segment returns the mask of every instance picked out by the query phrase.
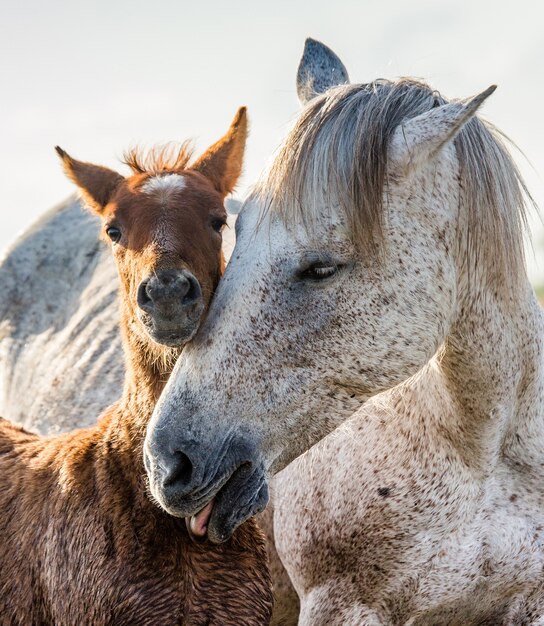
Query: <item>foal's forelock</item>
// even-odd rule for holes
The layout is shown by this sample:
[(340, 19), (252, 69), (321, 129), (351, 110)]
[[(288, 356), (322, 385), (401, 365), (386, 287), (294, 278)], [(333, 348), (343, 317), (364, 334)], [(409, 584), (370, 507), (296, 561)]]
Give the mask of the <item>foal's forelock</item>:
[[(328, 216), (322, 210), (332, 207), (344, 217), (354, 242), (365, 256), (375, 256), (382, 250), (388, 179), (388, 148), (392, 135), (400, 123), (449, 102), (424, 83), (404, 78), (395, 82), (379, 80), (363, 85), (345, 85), (334, 88), (309, 103), (284, 143), (267, 176), (258, 184), (255, 194), (268, 208), (278, 213), (286, 224), (303, 226), (310, 230)], [(533, 202), (522, 178), (503, 142), (504, 137), (490, 124), (473, 117), (453, 140), (460, 166), (461, 201), (466, 225), (459, 233), (468, 239), (459, 246), (469, 254), (469, 266), (483, 262), (490, 276), (501, 276), (500, 283), (509, 287), (524, 270), (523, 235), (526, 224), (526, 201)]]
[(166, 172), (174, 172), (185, 169), (188, 165), (193, 153), (192, 144), (190, 140), (177, 145), (172, 143), (157, 147), (152, 148), (146, 151), (135, 147), (124, 154), (124, 163), (130, 167), (134, 174), (142, 174), (147, 173), (153, 175), (162, 174)]

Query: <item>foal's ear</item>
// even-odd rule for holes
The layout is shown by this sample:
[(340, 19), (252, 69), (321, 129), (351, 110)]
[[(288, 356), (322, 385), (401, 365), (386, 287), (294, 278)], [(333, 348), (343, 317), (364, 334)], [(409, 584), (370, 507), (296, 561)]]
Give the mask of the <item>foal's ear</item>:
[(497, 88), (493, 85), (465, 103), (451, 103), (434, 108), (427, 112), (400, 124), (394, 132), (390, 144), (388, 157), (391, 169), (402, 175), (406, 174), (433, 158), (447, 143), (454, 139), (463, 126), (473, 117), (481, 105)]
[(233, 190), (242, 170), (245, 145), (248, 132), (248, 125), (246, 107), (240, 107), (227, 133), (217, 142), (213, 145), (191, 165), (190, 169), (197, 171), (210, 180), (215, 188), (223, 197)]
[(114, 171), (104, 167), (76, 160), (71, 157), (63, 150), (56, 145), (55, 149), (62, 161), (64, 170), (67, 176), (74, 182), (81, 192), (86, 204), (96, 213), (101, 214), (111, 198), (115, 190), (124, 179), (121, 175)]
[(344, 65), (337, 55), (327, 46), (317, 40), (306, 38), (304, 50), (298, 67), (296, 80), (297, 94), (300, 102), (303, 106), (316, 96), (337, 85), (349, 83), (349, 75)]

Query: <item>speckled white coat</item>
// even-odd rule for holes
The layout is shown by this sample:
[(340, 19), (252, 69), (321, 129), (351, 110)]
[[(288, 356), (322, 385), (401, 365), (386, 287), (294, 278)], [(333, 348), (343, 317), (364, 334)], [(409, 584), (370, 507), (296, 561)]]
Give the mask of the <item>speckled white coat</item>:
[[(407, 122), (394, 134), (391, 147), (383, 264), (366, 264), (356, 255), (341, 216), (315, 199), (316, 224), (311, 238), (304, 228), (289, 229), (272, 210), (264, 214), (257, 198), (247, 203), (238, 221), (237, 244), (204, 326), (175, 368), (147, 430), (180, 428), (196, 441), (204, 433), (240, 433), (258, 443), (261, 461), (272, 475), (281, 470), (274, 486), (276, 546), (301, 599), (301, 626), (458, 625), (535, 625), (544, 623), (544, 392), (543, 315), (525, 275), (494, 264), (489, 250), (479, 259), (461, 234), (467, 227), (467, 199), (459, 183), (459, 162), (451, 140), (490, 91), (467, 105), (447, 104)], [(314, 262), (337, 269), (325, 280), (311, 283), (300, 278)], [(191, 415), (182, 412), (188, 398), (191, 404)]]

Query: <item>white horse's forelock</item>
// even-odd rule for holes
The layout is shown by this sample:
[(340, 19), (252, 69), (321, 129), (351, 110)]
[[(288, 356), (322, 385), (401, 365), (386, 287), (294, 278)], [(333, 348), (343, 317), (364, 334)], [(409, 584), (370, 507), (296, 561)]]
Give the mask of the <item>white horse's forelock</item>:
[[(268, 173), (256, 188), (255, 195), (290, 224), (301, 224), (311, 230), (323, 219), (323, 207), (338, 207), (347, 222), (352, 238), (364, 254), (375, 254), (383, 244), (385, 205), (388, 177), (395, 174), (388, 171), (388, 146), (394, 131), (405, 120), (410, 119), (449, 102), (423, 82), (404, 78), (396, 81), (379, 80), (363, 85), (343, 85), (329, 90), (308, 104), (282, 146)], [(526, 228), (526, 204), (533, 203), (523, 180), (504, 143), (504, 137), (490, 124), (475, 117), (466, 124), (454, 140), (460, 171), (460, 181), (466, 226), (458, 231), (468, 238), (459, 248), (467, 251), (469, 267), (483, 262), (489, 276), (500, 277), (499, 283), (507, 287), (514, 284), (524, 268), (523, 235)]]

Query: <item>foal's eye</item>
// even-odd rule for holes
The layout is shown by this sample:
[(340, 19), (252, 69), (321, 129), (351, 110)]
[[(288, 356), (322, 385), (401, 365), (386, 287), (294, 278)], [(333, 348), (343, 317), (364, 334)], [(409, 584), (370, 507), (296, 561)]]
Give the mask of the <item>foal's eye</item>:
[(299, 274), (299, 278), (303, 279), (312, 280), (322, 280), (330, 277), (337, 273), (341, 266), (337, 265), (324, 263), (316, 263), (303, 270)]
[(110, 226), (106, 228), (106, 233), (108, 237), (112, 240), (112, 242), (116, 243), (120, 240), (121, 236), (121, 231), (118, 227), (112, 226)]
[(213, 218), (211, 221), (211, 225), (214, 230), (219, 233), (221, 232), (223, 228), (226, 224), (226, 220), (223, 218)]

